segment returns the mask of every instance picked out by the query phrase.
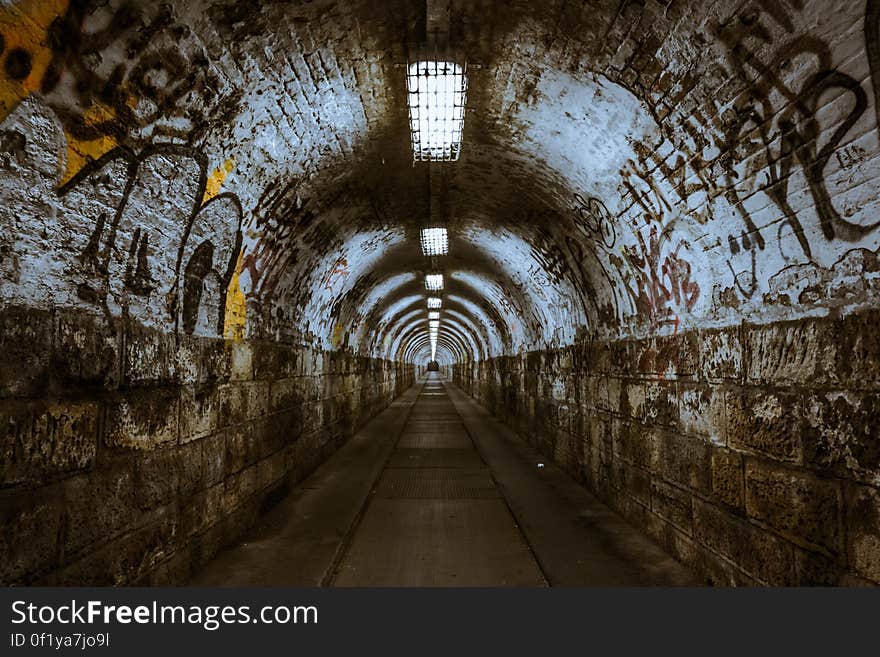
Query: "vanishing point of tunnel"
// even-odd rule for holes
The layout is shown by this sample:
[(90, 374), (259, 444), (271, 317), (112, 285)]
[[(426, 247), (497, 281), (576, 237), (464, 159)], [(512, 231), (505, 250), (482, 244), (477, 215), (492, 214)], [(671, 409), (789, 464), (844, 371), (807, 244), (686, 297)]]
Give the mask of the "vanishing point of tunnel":
[(753, 585), (878, 585), (880, 569), (880, 0), (300, 0), (3, 0), (0, 13), (0, 582), (7, 585)]

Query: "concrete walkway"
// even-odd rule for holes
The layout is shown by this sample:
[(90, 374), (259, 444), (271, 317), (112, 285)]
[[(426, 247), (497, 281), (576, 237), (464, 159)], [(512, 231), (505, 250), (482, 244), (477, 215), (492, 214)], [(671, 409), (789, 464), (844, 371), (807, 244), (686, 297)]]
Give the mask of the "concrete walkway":
[(454, 386), (432, 374), (427, 381), (416, 385), (363, 429), (277, 507), (267, 514), (244, 542), (223, 552), (191, 581), (192, 585), (309, 586), (521, 586), (672, 585), (695, 584), (688, 572), (552, 464), (538, 468), (541, 457)]

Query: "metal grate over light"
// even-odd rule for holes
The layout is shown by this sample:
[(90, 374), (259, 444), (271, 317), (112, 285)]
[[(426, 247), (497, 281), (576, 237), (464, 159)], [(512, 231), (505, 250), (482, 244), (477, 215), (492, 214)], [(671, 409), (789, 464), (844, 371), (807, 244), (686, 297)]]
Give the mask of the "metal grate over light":
[(429, 311), (428, 316), (429, 320), (439, 320), (440, 316), (440, 315), (439, 311)]
[(421, 61), (410, 64), (407, 69), (407, 86), (414, 161), (457, 161), (460, 154), (467, 83), (465, 69), (456, 63), (439, 61)]
[(427, 309), (440, 309), (442, 304), (441, 298), (437, 297), (429, 297), (427, 300)]
[(425, 278), (425, 285), (427, 290), (432, 291), (438, 291), (443, 289), (443, 274), (427, 274)]
[(422, 229), (420, 237), (422, 251), (425, 256), (439, 256), (448, 254), (448, 237), (446, 228), (438, 227)]

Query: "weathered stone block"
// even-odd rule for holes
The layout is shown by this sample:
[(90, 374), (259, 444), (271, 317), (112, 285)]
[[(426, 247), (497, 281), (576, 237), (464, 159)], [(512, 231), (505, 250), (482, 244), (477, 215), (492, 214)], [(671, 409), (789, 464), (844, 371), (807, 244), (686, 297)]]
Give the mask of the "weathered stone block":
[(637, 467), (630, 465), (623, 461), (615, 460), (612, 468), (613, 474), (612, 485), (616, 488), (624, 492), (632, 497), (646, 507), (650, 508), (651, 502), (651, 482), (650, 473)]
[(173, 447), (165, 449), (140, 452), (134, 456), (134, 501), (137, 507), (142, 510), (148, 510), (171, 503), (177, 495), (181, 476), (180, 472), (185, 469), (189, 450), (183, 450)]
[(809, 319), (796, 322), (788, 322), (758, 327), (745, 328), (746, 374), (748, 379), (759, 383), (778, 384), (791, 384), (824, 382), (833, 374), (836, 348), (831, 332), (826, 329), (831, 325)]
[(661, 453), (659, 473), (667, 480), (675, 482), (681, 486), (691, 488), (702, 493), (708, 493), (711, 485), (710, 446), (701, 439), (683, 436), (675, 432), (668, 432), (661, 435)]
[(154, 511), (142, 525), (51, 575), (48, 584), (55, 586), (90, 585), (95, 586), (117, 586), (127, 584), (143, 584), (143, 579), (178, 547), (177, 524), (173, 508), (162, 508)]
[[(631, 341), (622, 340), (613, 342), (609, 345), (610, 353), (610, 366), (612, 374), (618, 376), (626, 376), (635, 373), (632, 345)], [(583, 365), (582, 350), (577, 350), (572, 352), (572, 366), (575, 371), (581, 370)]]
[(230, 353), (230, 380), (235, 381), (247, 381), (253, 379), (253, 360), (252, 348), (249, 343), (238, 342), (227, 343)]
[(678, 403), (675, 383), (653, 381), (645, 383), (645, 423), (666, 426), (675, 426), (678, 422)]
[(183, 443), (201, 438), (215, 431), (218, 424), (217, 396), (215, 387), (208, 385), (199, 385), (195, 386), (187, 385), (180, 388), (180, 422), (179, 441)]
[(107, 417), (103, 443), (109, 447), (140, 449), (154, 449), (178, 442), (178, 416), (180, 400), (177, 389), (134, 390), (118, 395), (107, 404)]
[(718, 388), (709, 386), (691, 387), (680, 382), (678, 388), (679, 410), (679, 428), (684, 433), (704, 437), (711, 443), (720, 445), (726, 442), (726, 426), (725, 422), (724, 393)]
[(659, 378), (671, 379), (692, 374), (696, 368), (696, 353), (690, 349), (697, 346), (692, 342), (683, 341), (683, 335), (657, 336), (651, 340), (652, 351), (642, 355), (644, 359), (650, 352), (650, 361), (644, 363), (645, 371), (655, 373)]
[(263, 417), (269, 412), (270, 396), (270, 382), (266, 381), (256, 381), (251, 383), (247, 383), (242, 386), (246, 397), (247, 415), (248, 419), (253, 419)]
[(89, 402), (76, 403), (28, 402), (9, 401), (0, 404), (0, 483), (5, 486), (29, 482), (42, 483), (58, 474), (88, 468), (94, 461), (97, 449), (99, 408), (98, 404)]
[(741, 380), (743, 373), (743, 356), (739, 327), (720, 331), (704, 331), (700, 333), (699, 348), (699, 374), (702, 379), (710, 381), (733, 380)]
[(225, 432), (226, 436), (224, 469), (226, 474), (230, 475), (238, 472), (246, 466), (254, 462), (258, 456), (251, 425), (241, 425), (229, 429)]
[(253, 343), (253, 357), (254, 379), (271, 379), (291, 377), (296, 375), (298, 366), (297, 361), (297, 351), (289, 346), (272, 342), (260, 342)]
[(230, 342), (219, 339), (200, 338), (199, 343), (201, 350), (201, 355), (199, 361), (198, 383), (224, 382), (230, 379), (232, 372), (232, 348)]
[(191, 536), (204, 531), (210, 527), (216, 525), (220, 522), (222, 514), (222, 499), (224, 488), (224, 483), (218, 483), (193, 495), (187, 502), (180, 507), (180, 531), (183, 536)]
[(747, 389), (738, 389), (725, 394), (728, 445), (735, 448), (765, 454), (780, 460), (792, 462), (801, 462), (802, 456), (801, 433), (800, 429), (801, 413), (800, 397), (793, 393)]
[(296, 411), (283, 411), (268, 416), (253, 423), (253, 430), (258, 452), (258, 458), (263, 458), (281, 449), (288, 443), (293, 441), (298, 437), (292, 430), (297, 415)]
[(201, 485), (205, 487), (209, 487), (223, 480), (225, 476), (227, 436), (226, 432), (218, 432), (200, 440), (202, 478)]
[(124, 527), (136, 521), (139, 515), (135, 501), (133, 467), (130, 460), (124, 459), (104, 465), (102, 469), (67, 479), (61, 484), (66, 515), (64, 542), (65, 555), (70, 556), (87, 547), (107, 541)]
[(794, 580), (794, 572), (793, 547), (781, 539), (730, 514), (717, 507), (699, 500), (694, 500), (694, 517), (695, 537), (700, 543), (737, 564), (764, 583), (780, 586), (791, 585)]
[(203, 438), (188, 442), (173, 450), (176, 456), (177, 466), (180, 474), (177, 492), (181, 499), (186, 500), (207, 486), (204, 482), (205, 474), (202, 443), (205, 439)]
[(834, 368), (837, 380), (848, 387), (857, 389), (876, 388), (880, 383), (880, 333), (877, 329), (880, 324), (880, 311), (872, 310), (843, 318), (835, 321), (832, 341), (836, 346)]
[(208, 382), (205, 369), (202, 362), (204, 358), (204, 343), (205, 339), (180, 333), (178, 337), (177, 349), (173, 356), (173, 366), (175, 374), (174, 379), (177, 384), (199, 384)]
[(620, 452), (623, 457), (634, 465), (649, 471), (659, 471), (661, 464), (661, 434), (654, 428), (637, 422), (629, 423), (629, 432), (624, 432), (622, 428)]
[(693, 533), (693, 520), (692, 497), (688, 492), (653, 478), (651, 482), (651, 510), (662, 518), (673, 524), (688, 535)]
[(273, 411), (286, 410), (298, 407), (302, 402), (302, 396), (299, 386), (300, 379), (294, 377), (272, 380), (269, 397), (270, 399), (269, 410)]
[(851, 485), (847, 493), (846, 518), (847, 526), (848, 558), (854, 569), (862, 576), (880, 585), (880, 492), (877, 488), (869, 486)]
[(38, 397), (46, 390), (49, 377), (49, 364), (53, 335), (53, 321), (51, 312), (17, 307), (5, 307), (0, 312), (0, 353), (4, 354), (0, 362), (0, 397)]
[(236, 382), (218, 386), (217, 391), (217, 424), (218, 428), (222, 428), (232, 426), (243, 422), (248, 416), (246, 391), (242, 383)]
[(0, 561), (0, 581), (3, 585), (28, 584), (38, 576), (57, 566), (61, 557), (60, 541), (63, 528), (63, 509), (53, 489), (17, 496), (8, 495), (0, 497), (0, 553), (3, 557)]
[(742, 456), (735, 452), (720, 448), (713, 448), (711, 454), (711, 491), (714, 498), (731, 507), (741, 508), (743, 504), (744, 488), (744, 469)]
[(638, 419), (644, 419), (645, 413), (645, 395), (644, 384), (638, 381), (628, 381), (623, 384), (620, 413)]
[(57, 313), (51, 362), (53, 376), (63, 385), (77, 385), (115, 388), (121, 380), (121, 344), (122, 336), (117, 322), (110, 323), (102, 316), (89, 315), (79, 311), (58, 310)]
[(803, 400), (805, 421), (803, 436), (805, 462), (824, 468), (829, 468), (842, 475), (851, 475), (868, 480), (880, 478), (880, 399), (880, 395), (868, 393), (852, 393), (837, 391), (807, 395)]
[(128, 386), (142, 386), (152, 384), (174, 384), (175, 378), (176, 354), (177, 350), (174, 335), (141, 326), (129, 321), (125, 327), (125, 342), (123, 379)]
[(846, 586), (846, 568), (837, 560), (832, 559), (820, 553), (794, 546), (795, 570), (796, 576), (795, 583), (799, 586)]
[(677, 343), (678, 351), (677, 358), (671, 363), (674, 373), (678, 378), (687, 377), (692, 377), (699, 373), (700, 367), (700, 348), (701, 342), (699, 334), (695, 331), (689, 331), (678, 334), (675, 338)]
[(841, 550), (841, 492), (838, 482), (818, 478), (806, 472), (783, 468), (750, 460), (745, 466), (746, 514), (773, 527), (793, 540), (812, 544), (825, 549), (832, 554), (838, 554)]

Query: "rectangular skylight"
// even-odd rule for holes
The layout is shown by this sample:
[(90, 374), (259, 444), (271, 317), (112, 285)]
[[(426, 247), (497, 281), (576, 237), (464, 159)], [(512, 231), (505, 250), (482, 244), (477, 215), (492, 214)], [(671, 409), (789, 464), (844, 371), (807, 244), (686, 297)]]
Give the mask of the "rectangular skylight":
[(429, 327), (432, 331), (439, 330), (439, 320), (429, 320)]
[(429, 311), (428, 316), (430, 321), (431, 320), (439, 320), (440, 316), (440, 315), (439, 311)]
[(434, 291), (438, 291), (443, 289), (443, 274), (427, 274), (425, 280), (425, 285), (427, 290)]
[(424, 256), (432, 256), (447, 255), (448, 251), (448, 242), (447, 229), (440, 227), (421, 229), (421, 245)]
[(441, 299), (438, 297), (429, 297), (427, 300), (427, 305), (428, 309), (437, 309), (441, 308)]
[(459, 159), (466, 94), (466, 78), (463, 67), (452, 62), (432, 61), (423, 61), (410, 64), (407, 70), (407, 86), (414, 161), (455, 161)]

